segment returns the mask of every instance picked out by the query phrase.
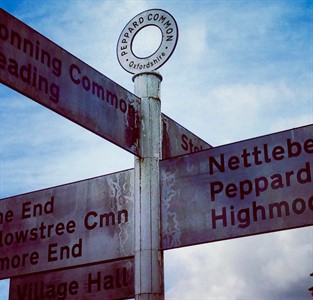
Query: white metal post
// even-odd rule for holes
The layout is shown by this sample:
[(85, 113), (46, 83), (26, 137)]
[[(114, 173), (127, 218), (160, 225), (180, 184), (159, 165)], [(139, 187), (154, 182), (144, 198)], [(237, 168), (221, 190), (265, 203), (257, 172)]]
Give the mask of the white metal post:
[(155, 300), (164, 299), (164, 279), (163, 256), (160, 246), (160, 192), (159, 169), (159, 161), (161, 157), (161, 116), (160, 85), (163, 77), (158, 73), (154, 72), (138, 73), (133, 78), (135, 85), (135, 94), (141, 98), (141, 108), (140, 145), (143, 154), (141, 158), (135, 158), (135, 290), (136, 300)]

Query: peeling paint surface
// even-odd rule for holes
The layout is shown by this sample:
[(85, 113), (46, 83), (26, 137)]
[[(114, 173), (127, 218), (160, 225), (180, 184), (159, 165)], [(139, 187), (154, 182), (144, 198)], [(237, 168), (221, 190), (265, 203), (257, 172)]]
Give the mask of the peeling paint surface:
[(160, 166), (162, 214), (162, 249), (168, 249), (269, 232), (313, 225), (313, 124), (294, 129), (210, 149), (161, 161)]
[[(7, 198), (0, 200), (0, 212), (5, 216), (0, 228), (0, 278), (4, 278), (36, 272), (76, 266), (83, 264), (118, 259), (134, 255), (134, 175), (133, 169), (121, 172), (42, 190)], [(21, 256), (28, 255), (23, 265)], [(32, 253), (39, 259), (30, 260)], [(61, 247), (67, 248), (62, 252)]]
[[(23, 71), (24, 77), (18, 76), (5, 68), (0, 68), (0, 82), (92, 132), (110, 141), (137, 156), (141, 155), (139, 140), (139, 121), (140, 99), (107, 77), (80, 60), (10, 14), (0, 9), (1, 22), (8, 35), (6, 39), (1, 40), (1, 51), (8, 55), (7, 59), (14, 60), (19, 68)], [(21, 38), (22, 46), (17, 47), (10, 42), (10, 35), (15, 31)], [(25, 43), (31, 43), (32, 47), (39, 44), (37, 57), (30, 52), (24, 51)], [(40, 59), (40, 53), (46, 53), (52, 61), (51, 65), (42, 63)], [(40, 85), (37, 73), (44, 79), (48, 88), (44, 90)], [(31, 37), (28, 42), (25, 41)]]

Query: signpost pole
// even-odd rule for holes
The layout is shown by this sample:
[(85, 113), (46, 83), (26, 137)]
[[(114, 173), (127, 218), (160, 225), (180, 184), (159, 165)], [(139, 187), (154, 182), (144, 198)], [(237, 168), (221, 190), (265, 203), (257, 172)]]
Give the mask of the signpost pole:
[(135, 94), (141, 98), (141, 120), (140, 145), (142, 149), (142, 157), (135, 159), (135, 292), (136, 300), (154, 300), (164, 299), (164, 283), (163, 253), (160, 246), (160, 191), (159, 168), (159, 160), (161, 157), (161, 120), (160, 85), (163, 77), (158, 73), (154, 72), (137, 73), (133, 78), (135, 85)]

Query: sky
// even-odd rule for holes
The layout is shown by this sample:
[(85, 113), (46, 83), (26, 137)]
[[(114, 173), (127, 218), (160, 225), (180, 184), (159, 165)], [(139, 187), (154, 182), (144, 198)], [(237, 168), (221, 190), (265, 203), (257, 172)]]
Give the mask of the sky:
[[(178, 44), (171, 58), (158, 70), (163, 77), (161, 88), (161, 100), (162, 112), (213, 146), (221, 145), (313, 123), (313, 1), (270, 0), (168, 1), (129, 0), (113, 1), (64, 1), (0, 0), (1, 7), (103, 74), (133, 93), (134, 88), (131, 75), (121, 68), (116, 57), (116, 43), (121, 32), (129, 20), (142, 11), (153, 8), (159, 8), (167, 11), (176, 19), (179, 30)], [(287, 299), (312, 300), (308, 290), (313, 284), (309, 274), (313, 272), (313, 227), (295, 229), (165, 251), (165, 299)], [(56, 114), (1, 84), (0, 89), (0, 198), (14, 195), (132, 168), (134, 163), (133, 155)], [(0, 300), (8, 299), (8, 280), (0, 282)]]

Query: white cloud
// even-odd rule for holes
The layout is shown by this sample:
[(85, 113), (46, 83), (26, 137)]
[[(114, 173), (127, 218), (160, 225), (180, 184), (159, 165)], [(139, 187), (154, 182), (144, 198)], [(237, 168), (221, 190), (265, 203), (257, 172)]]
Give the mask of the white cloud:
[(199, 64), (203, 61), (203, 57), (207, 56), (208, 47), (207, 46), (207, 29), (206, 25), (204, 21), (198, 18), (194, 17), (189, 19), (189, 26), (185, 29), (184, 33), (184, 38), (181, 42), (180, 46), (183, 50), (182, 54), (184, 58), (183, 63), (186, 67), (191, 68), (195, 65)]
[[(267, 82), (269, 83), (257, 84), (252, 83), (248, 84), (232, 84), (219, 86), (210, 91), (207, 97), (214, 106), (206, 112), (213, 115), (220, 116), (220, 118), (215, 120), (215, 128), (220, 136), (225, 131), (231, 133), (230, 136), (240, 133), (241, 139), (247, 138), (253, 136), (253, 131), (263, 125), (266, 120), (273, 117), (273, 115), (277, 112), (277, 108), (287, 103), (294, 97), (293, 92), (285, 83), (281, 82)], [(269, 132), (269, 128), (264, 127), (264, 133)], [(204, 102), (200, 104), (204, 106)]]
[[(309, 276), (311, 266), (304, 263), (312, 260), (312, 228), (304, 228), (281, 232), (214, 243), (181, 249), (173, 250), (166, 252), (165, 261), (166, 270), (176, 269), (176, 273), (171, 273), (171, 277), (165, 278), (170, 282), (175, 280), (175, 284), (167, 288), (167, 299), (262, 299), (281, 299), (279, 291), (291, 291), (295, 289), (299, 290), (303, 289), (303, 295), (305, 295), (306, 284)], [(288, 296), (284, 299), (294, 299)]]

